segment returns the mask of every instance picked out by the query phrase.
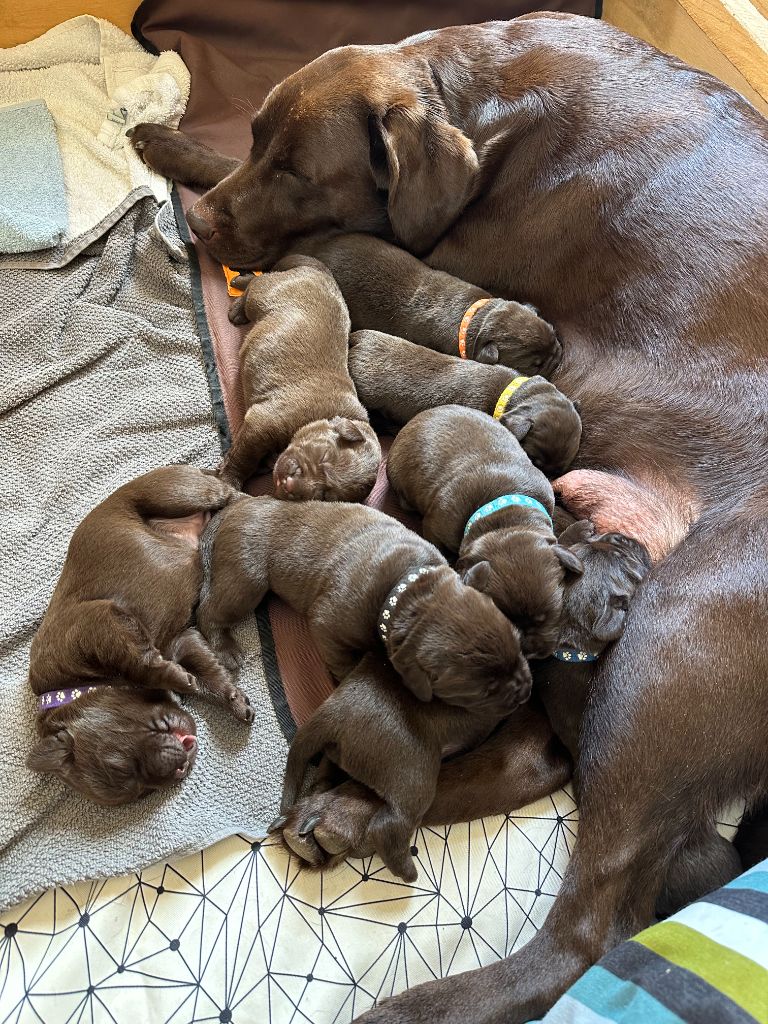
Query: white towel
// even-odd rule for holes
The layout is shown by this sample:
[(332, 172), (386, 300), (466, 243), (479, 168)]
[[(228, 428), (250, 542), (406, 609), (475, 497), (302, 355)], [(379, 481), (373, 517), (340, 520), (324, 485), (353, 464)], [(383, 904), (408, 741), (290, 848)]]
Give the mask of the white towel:
[[(61, 155), (68, 206), (68, 227), (59, 246), (32, 253), (0, 256), (0, 267), (37, 269), (63, 266), (112, 226), (134, 202), (151, 194), (161, 203), (169, 197), (169, 183), (144, 165), (125, 137), (126, 130), (141, 121), (152, 121), (176, 127), (185, 109), (189, 93), (189, 74), (179, 55), (169, 51), (156, 56), (147, 53), (134, 39), (104, 20), (85, 15), (65, 22), (33, 41), (0, 51), (0, 106), (44, 99), (55, 123)], [(35, 168), (29, 168), (30, 184), (34, 181)], [(34, 188), (29, 188), (30, 202), (34, 202)]]

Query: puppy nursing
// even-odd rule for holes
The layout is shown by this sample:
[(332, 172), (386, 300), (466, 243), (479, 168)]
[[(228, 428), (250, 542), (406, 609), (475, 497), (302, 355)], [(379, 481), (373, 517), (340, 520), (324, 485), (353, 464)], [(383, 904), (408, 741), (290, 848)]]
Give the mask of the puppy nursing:
[(100, 804), (123, 804), (186, 777), (194, 763), (197, 748), (195, 719), (170, 696), (207, 691), (223, 698), (235, 716), (249, 723), (254, 715), (248, 701), (192, 624), (203, 578), (198, 541), (209, 519), (238, 495), (227, 485), (193, 467), (180, 465), (154, 470), (120, 488), (87, 516), (72, 536), (62, 574), (31, 648), (29, 682), (38, 699), (38, 730), (42, 738), (29, 755), (28, 765), (36, 771), (57, 773), (69, 785)]
[(388, 479), (403, 503), (423, 515), (423, 536), (459, 554), (456, 567), (465, 583), (489, 595), (523, 633), (523, 650), (527, 657), (547, 657), (557, 644), (565, 574), (575, 566), (568, 550), (558, 545), (552, 526), (554, 495), (546, 476), (534, 467), (513, 435), (486, 414), (458, 406), (445, 406), (418, 414), (401, 430), (391, 448), (387, 464)]
[(238, 488), (271, 456), (278, 456), (274, 466), (275, 493), (280, 498), (363, 501), (375, 483), (381, 455), (378, 439), (368, 423), (366, 410), (357, 398), (347, 367), (349, 317), (342, 295), (326, 267), (310, 257), (289, 257), (277, 265), (274, 272), (260, 277), (237, 278), (246, 286), (244, 294), (234, 303), (229, 317), (236, 323), (254, 322), (241, 347), (241, 380), (248, 411), (221, 468), (220, 477)]

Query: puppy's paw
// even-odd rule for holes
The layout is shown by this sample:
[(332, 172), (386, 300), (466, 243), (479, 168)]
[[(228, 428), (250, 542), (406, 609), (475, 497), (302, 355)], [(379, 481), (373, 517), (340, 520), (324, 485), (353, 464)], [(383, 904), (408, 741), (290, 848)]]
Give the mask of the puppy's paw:
[(247, 302), (247, 289), (248, 283), (254, 278), (251, 276), (242, 275), (234, 279), (231, 283), (234, 287), (244, 289), (243, 294), (234, 298), (233, 299), (228, 311), (228, 318), (231, 323), (236, 326), (242, 326), (249, 322), (246, 310)]
[(164, 125), (153, 123), (140, 123), (127, 131), (126, 135), (143, 162), (150, 168), (167, 177), (172, 177), (180, 143), (181, 136), (179, 132)]
[(487, 312), (481, 309), (470, 324), (470, 333), (474, 320), (478, 320), (471, 343), (473, 359), (481, 363), (502, 365), (516, 369), (520, 374), (549, 376), (558, 366), (562, 357), (562, 347), (552, 325), (540, 317), (533, 306), (510, 301), (494, 300), (486, 306)]
[(288, 812), (279, 826), (285, 845), (309, 866), (315, 868), (331, 868), (347, 857), (368, 857), (374, 853), (373, 843), (367, 833), (371, 820), (382, 805), (380, 799), (359, 783), (350, 780), (331, 790), (310, 795), (297, 802)]
[(230, 710), (237, 719), (249, 725), (254, 721), (255, 716), (255, 712), (247, 695), (238, 687), (233, 686), (232, 690), (228, 696)]

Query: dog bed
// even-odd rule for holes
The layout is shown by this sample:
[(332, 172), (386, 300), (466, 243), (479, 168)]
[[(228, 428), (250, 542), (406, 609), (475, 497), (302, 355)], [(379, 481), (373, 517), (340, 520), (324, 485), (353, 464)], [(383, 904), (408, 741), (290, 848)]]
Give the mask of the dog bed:
[[(330, 683), (300, 619), (275, 600), (246, 639), (257, 655), (246, 688), (257, 693), (261, 728), (243, 751), (224, 744), (215, 766), (221, 787), (204, 787), (208, 803), (192, 802), (191, 786), (148, 807), (149, 816), (137, 820), (131, 857), (126, 860), (114, 819), (91, 831), (90, 857), (65, 874), (36, 872), (37, 883), (115, 874), (157, 859), (179, 845), (164, 846), (164, 828), (182, 814), (191, 847), (207, 845), (218, 834), (242, 832), (196, 854), (102, 881), (65, 884), (17, 905), (0, 918), (0, 1021), (176, 1021), (348, 1022), (379, 998), (428, 979), (493, 962), (526, 942), (543, 920), (556, 893), (575, 837), (577, 812), (569, 790), (514, 813), (445, 829), (420, 829), (414, 840), (419, 877), (412, 886), (393, 878), (377, 860), (352, 861), (327, 876), (310, 874), (262, 833), (268, 792), (273, 804), (286, 741), (329, 691)], [(219, 439), (238, 427), (243, 412), (236, 371), (240, 332), (226, 321), (227, 298), (222, 271), (202, 250), (190, 251), (184, 225), (166, 209), (145, 221), (154, 200), (145, 197), (126, 223), (139, 255), (143, 237), (173, 239), (184, 330), (173, 343), (188, 352), (186, 384), (194, 413), (175, 395), (163, 407), (180, 418), (175, 445), (157, 443), (168, 431), (143, 417), (131, 432), (113, 415), (115, 407), (130, 410), (119, 368), (111, 368), (93, 416), (115, 444), (108, 455), (105, 441), (87, 464), (71, 463), (72, 480), (96, 481), (84, 496), (56, 482), (45, 520), (59, 525), (50, 558), (38, 567), (36, 603), (19, 631), (21, 642), (13, 678), (16, 707), (26, 713), (22, 666), (25, 647), (53, 586), (68, 535), (87, 509), (120, 482), (160, 462), (176, 460), (212, 465), (219, 459)], [(223, 151), (242, 156), (248, 144), (248, 113), (271, 84), (330, 46), (356, 41), (387, 42), (423, 29), (466, 20), (465, 4), (343, 5), (343, 16), (325, 4), (301, 2), (283, 5), (235, 0), (211, 23), (201, 0), (144, 0), (134, 26), (149, 48), (178, 50), (192, 72), (190, 103), (182, 127)], [(72, 841), (71, 798), (55, 787), (45, 787), (46, 826), (36, 832), (19, 827), (9, 851), (29, 850), (23, 865), (54, 858)], [(175, 349), (160, 346), (133, 374), (151, 389), (167, 386)], [(471, 10), (476, 20), (512, 16), (542, 4), (485, 0)], [(370, 502), (395, 511), (382, 474)], [(543, 4), (550, 9), (591, 13), (592, 3)], [(13, 490), (24, 495), (21, 453)], [(197, 332), (192, 329), (190, 296), (196, 299)], [(215, 746), (218, 722), (203, 741)], [(44, 471), (33, 465), (26, 472), (34, 479)], [(58, 446), (67, 452), (64, 428)], [(195, 197), (180, 189), (185, 204)], [(198, 763), (193, 781), (206, 770)]]

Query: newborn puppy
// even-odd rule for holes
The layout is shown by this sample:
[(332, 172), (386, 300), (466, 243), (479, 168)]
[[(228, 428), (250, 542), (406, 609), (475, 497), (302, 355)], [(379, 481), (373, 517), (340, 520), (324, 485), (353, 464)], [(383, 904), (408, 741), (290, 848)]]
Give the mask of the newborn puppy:
[(547, 475), (553, 477), (564, 473), (576, 457), (581, 437), (581, 421), (574, 403), (541, 376), (527, 377), (500, 365), (486, 365), (443, 354), (378, 331), (360, 330), (350, 336), (349, 369), (360, 399), (369, 411), (377, 411), (397, 425), (402, 425), (424, 410), (450, 404), (460, 405), (482, 411), (500, 421), (520, 442), (531, 461)]
[[(460, 708), (436, 699), (428, 703), (421, 702), (404, 686), (382, 652), (369, 652), (297, 733), (290, 747), (280, 812), (287, 816), (300, 795), (310, 761), (326, 752), (336, 765), (352, 778), (366, 785), (384, 801), (367, 826), (370, 843), (391, 871), (409, 883), (418, 876), (410, 849), (410, 838), (434, 799), (442, 757), (473, 746), (485, 739), (499, 721), (499, 712), (484, 706)], [(311, 819), (300, 826), (303, 832), (311, 832)]]
[(544, 705), (553, 728), (577, 762), (581, 721), (595, 665), (607, 646), (619, 638), (624, 630), (628, 607), (637, 588), (648, 572), (651, 564), (649, 552), (642, 544), (620, 533), (596, 534), (592, 522), (584, 520), (570, 525), (558, 538), (559, 545), (567, 546), (583, 567), (583, 572), (570, 578), (565, 590), (558, 648), (553, 657), (537, 663), (533, 668), (535, 687)]
[(309, 502), (293, 504), (264, 497), (246, 498), (230, 506), (219, 519), (211, 550), (209, 578), (198, 611), (198, 627), (214, 646), (233, 658), (238, 654), (228, 629), (254, 608), (270, 589), (308, 619), (313, 639), (336, 680), (344, 680), (368, 651), (384, 652), (411, 691), (423, 702), (435, 697), (464, 706), (485, 705), (509, 710), (528, 697), (531, 673), (520, 653), (519, 633), (486, 596), (465, 585), (432, 545), (386, 514), (359, 504)]
[(387, 467), (389, 480), (404, 505), (422, 514), (424, 537), (459, 554), (456, 567), (465, 583), (487, 594), (522, 632), (525, 656), (539, 659), (551, 655), (557, 643), (566, 571), (579, 571), (579, 565), (567, 548), (558, 545), (552, 526), (554, 499), (552, 488), (543, 473), (534, 467), (514, 436), (499, 423), (479, 411), (452, 405), (421, 412), (400, 431), (389, 452)]
[[(369, 328), (387, 331), (438, 351), (483, 363), (515, 367), (521, 373), (550, 375), (559, 364), (563, 351), (552, 326), (540, 317), (532, 305), (493, 297), (482, 289), (434, 269), (404, 250), (371, 235), (349, 234), (307, 243), (317, 257), (331, 270), (347, 302), (354, 329)], [(376, 266), (375, 278), (364, 268)]]
[(230, 318), (234, 323), (254, 322), (240, 349), (243, 394), (249, 409), (219, 472), (222, 479), (239, 488), (269, 456), (278, 455), (273, 472), (276, 493), (279, 498), (362, 501), (374, 487), (381, 455), (378, 439), (369, 424), (366, 411), (357, 398), (347, 367), (349, 319), (344, 300), (328, 269), (311, 257), (293, 256), (278, 263), (273, 273), (235, 278), (235, 285), (246, 289), (231, 307)]
[(193, 765), (197, 749), (195, 722), (168, 692), (196, 693), (201, 687), (224, 698), (235, 716), (249, 723), (254, 716), (248, 701), (191, 623), (203, 580), (198, 541), (211, 515), (239, 495), (226, 484), (192, 466), (179, 465), (153, 470), (120, 488), (88, 514), (73, 534), (61, 576), (30, 651), (29, 682), (38, 699), (38, 742), (29, 755), (28, 766), (36, 771), (57, 773), (68, 785), (101, 805), (124, 804), (185, 777)]

